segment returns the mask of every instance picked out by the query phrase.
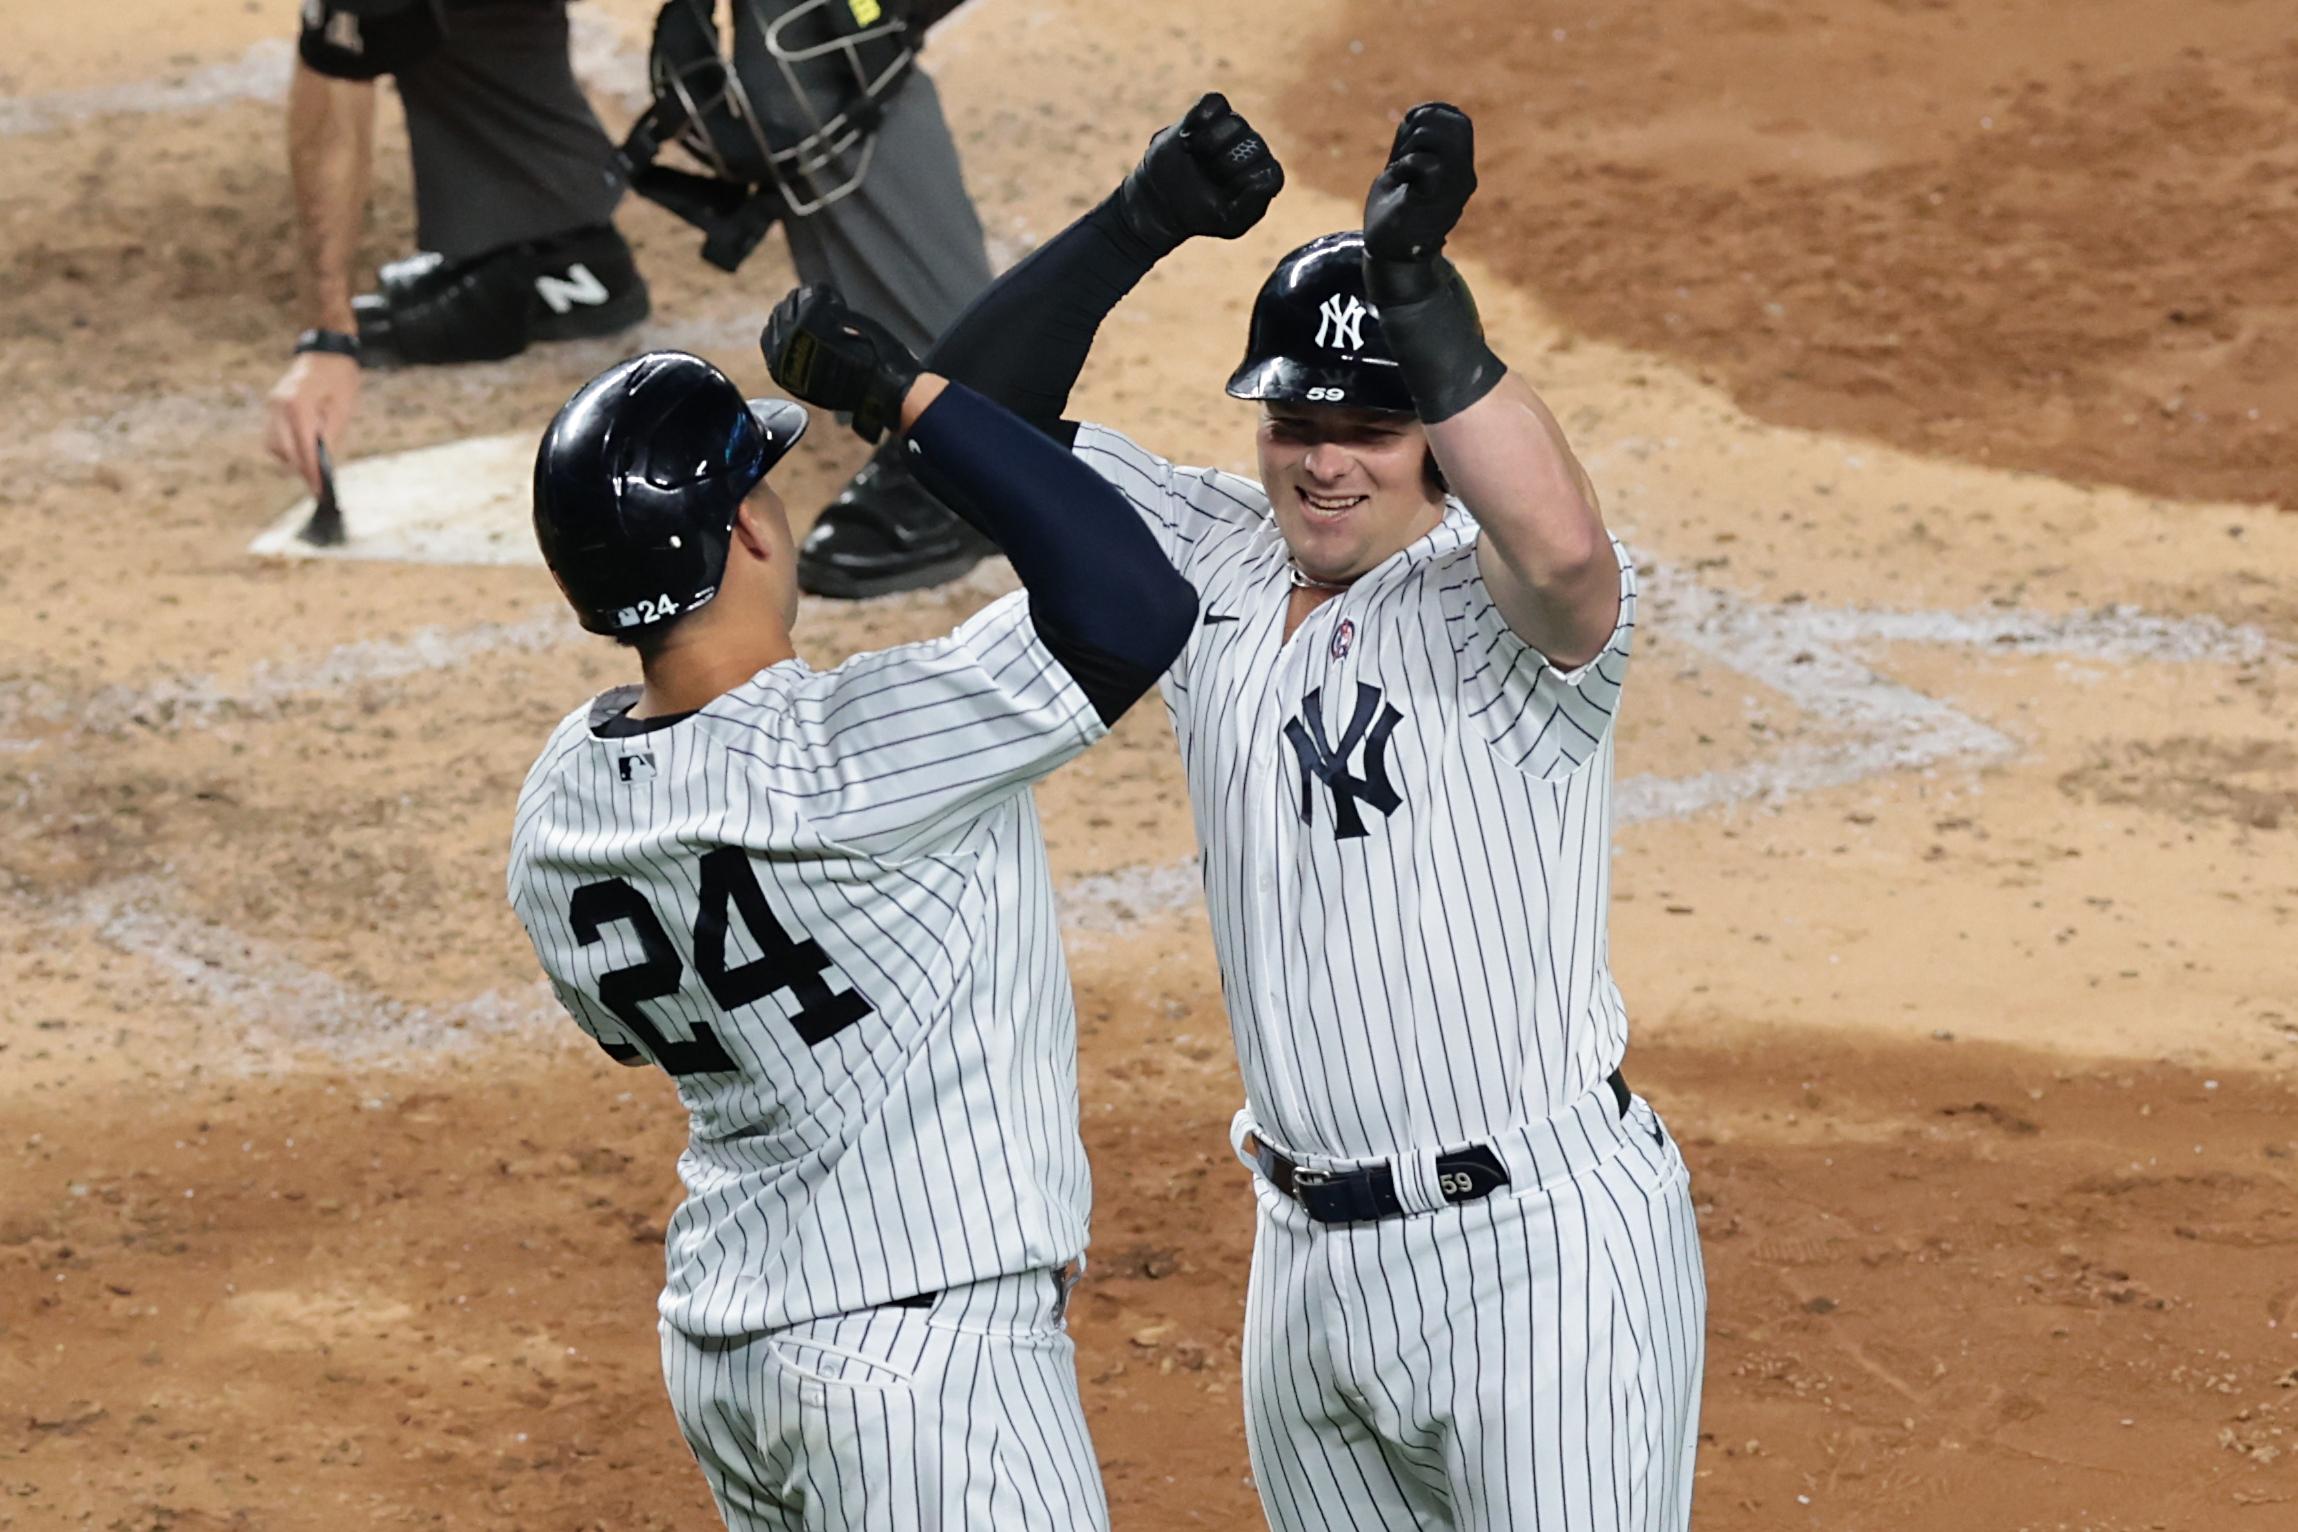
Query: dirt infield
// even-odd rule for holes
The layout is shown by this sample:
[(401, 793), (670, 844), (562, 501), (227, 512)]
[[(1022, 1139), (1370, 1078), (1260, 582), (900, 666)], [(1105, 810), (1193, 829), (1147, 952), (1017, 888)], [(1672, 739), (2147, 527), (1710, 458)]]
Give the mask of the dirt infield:
[[(2298, 756), (2293, 425), (2298, 293), (2281, 257), (2297, 169), (2284, 19), (2260, 0), (2107, 0), (2074, 27), (2046, 0), (1474, 6), (1443, 0), (1241, 9), (1182, 0), (1145, 21), (1079, 0), (973, 0), (929, 51), (998, 255), (1010, 259), (1102, 193), (1153, 126), (1217, 84), (1266, 125), (1293, 178), (1266, 228), (1160, 270), (1111, 324), (1081, 403), (1177, 457), (1237, 464), (1248, 439), (1219, 390), (1257, 277), (1291, 243), (1346, 223), (1400, 107), (1442, 93), (1475, 109), (1486, 168), (1461, 246), (1499, 349), (1548, 391), (1642, 563), (1653, 607), (1623, 716), (1613, 953), (1636, 1029), (1628, 1067), (1693, 1161), (1713, 1302), (1697, 1521), (1701, 1528), (2279, 1528), (2298, 1516)], [(12, 537), (0, 575), (0, 1166), (0, 1528), (707, 1528), (715, 1522), (661, 1397), (650, 1312), (683, 1124), (665, 1079), (611, 1067), (552, 1013), (500, 891), (511, 799), (549, 724), (620, 668), (558, 613), (537, 570), (259, 565), (242, 550), (288, 498), (257, 448), (254, 413), (293, 325), (278, 100), (293, 5), (139, 1), (101, 13), (42, 8), (0, 62), (0, 501)], [(1256, 1526), (1235, 1395), (1250, 1199), (1224, 1138), (1238, 1096), (1167, 728), (1147, 709), (1040, 794), (1078, 977), (1096, 1242), (1074, 1329), (1119, 1528)], [(582, 344), (491, 366), (369, 379), (358, 452), (530, 427), (620, 347)], [(627, 218), (659, 303), (642, 341), (700, 348), (760, 383), (749, 337), (790, 273), (775, 241), (734, 281), (701, 267), (690, 232), (642, 207)], [(937, 597), (807, 610), (799, 639), (812, 660), (943, 630), (997, 586), (994, 572)], [(581, 52), (605, 113), (626, 114), (645, 0), (585, 0)], [(793, 504), (818, 502), (864, 451), (823, 430), (790, 466)], [(387, 123), (369, 254), (409, 238), (404, 158)]]

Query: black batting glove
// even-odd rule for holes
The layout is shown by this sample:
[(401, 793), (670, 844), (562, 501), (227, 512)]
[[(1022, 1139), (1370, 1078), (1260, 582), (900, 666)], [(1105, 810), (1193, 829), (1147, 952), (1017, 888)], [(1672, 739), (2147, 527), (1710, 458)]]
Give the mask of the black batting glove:
[(902, 403), (921, 368), (915, 356), (879, 322), (849, 309), (833, 286), (818, 284), (798, 287), (778, 305), (761, 333), (760, 346), (772, 378), (787, 392), (801, 400), (848, 415), (853, 430), (873, 444), (899, 422)]
[(1413, 301), (1434, 292), (1441, 283), (1437, 263), (1447, 238), (1477, 187), (1472, 123), (1465, 113), (1448, 103), (1432, 102), (1413, 106), (1399, 125), (1388, 162), (1369, 188), (1364, 217), (1367, 278), (1376, 305)]
[(1366, 201), (1364, 266), (1368, 293), (1381, 316), (1383, 337), (1396, 357), (1421, 419), (1430, 425), (1447, 419), (1481, 400), (1507, 371), (1486, 343), (1472, 297), (1441, 249), (1476, 188), (1472, 124), (1466, 114), (1446, 103), (1423, 103), (1407, 112), (1396, 134), (1388, 163), (1373, 182)]
[(1196, 235), (1235, 240), (1256, 225), (1284, 184), (1284, 172), (1263, 137), (1218, 92), (1205, 94), (1180, 121), (1159, 131), (1116, 195), (1117, 207), (1129, 231), (1161, 256)]

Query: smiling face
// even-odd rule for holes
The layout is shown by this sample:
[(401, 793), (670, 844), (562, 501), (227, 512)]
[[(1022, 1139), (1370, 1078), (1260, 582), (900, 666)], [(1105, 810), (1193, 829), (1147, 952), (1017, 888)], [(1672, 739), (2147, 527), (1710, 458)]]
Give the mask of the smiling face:
[(1423, 426), (1411, 415), (1338, 406), (1265, 403), (1257, 435), (1260, 475), (1281, 532), (1301, 573), (1316, 581), (1340, 584), (1360, 576), (1439, 524), (1445, 502), (1429, 471), (1429, 450)]

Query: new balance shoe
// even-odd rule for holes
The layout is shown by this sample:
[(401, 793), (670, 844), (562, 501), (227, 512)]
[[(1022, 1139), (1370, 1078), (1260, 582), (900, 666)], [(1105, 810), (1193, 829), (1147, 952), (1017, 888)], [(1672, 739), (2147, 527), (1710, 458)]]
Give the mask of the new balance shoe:
[(508, 246), (454, 263), (431, 251), (384, 266), (378, 292), (353, 299), (363, 360), (371, 366), (426, 365), (501, 359), (521, 353), (532, 343), (604, 336), (627, 328), (648, 317), (650, 296), (626, 241), (612, 226), (600, 224), (546, 240)]

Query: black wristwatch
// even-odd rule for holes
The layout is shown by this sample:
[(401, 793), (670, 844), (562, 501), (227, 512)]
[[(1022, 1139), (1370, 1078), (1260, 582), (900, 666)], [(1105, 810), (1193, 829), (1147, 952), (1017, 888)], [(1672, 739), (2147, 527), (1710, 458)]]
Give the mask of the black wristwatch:
[(355, 335), (344, 332), (320, 328), (311, 328), (300, 333), (293, 348), (296, 355), (319, 352), (347, 357), (357, 362), (361, 355), (359, 341)]

